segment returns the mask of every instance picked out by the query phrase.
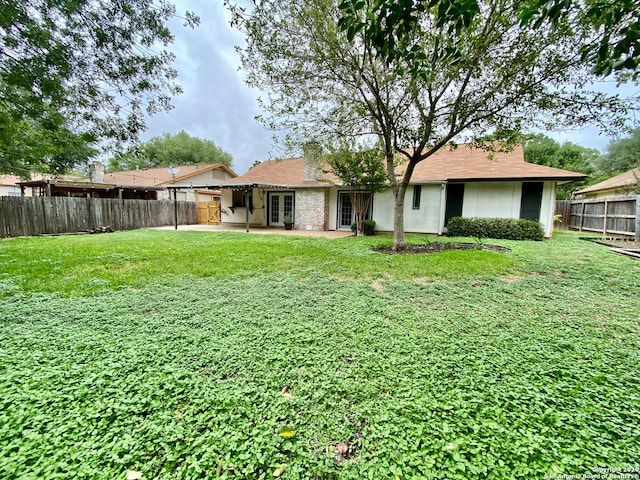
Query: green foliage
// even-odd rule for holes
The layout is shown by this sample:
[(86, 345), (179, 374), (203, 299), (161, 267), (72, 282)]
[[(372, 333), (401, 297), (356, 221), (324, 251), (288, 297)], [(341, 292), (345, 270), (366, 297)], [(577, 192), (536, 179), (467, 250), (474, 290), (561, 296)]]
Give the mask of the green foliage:
[[(376, 254), (368, 246), (392, 239), (383, 236), (329, 240), (282, 236), (145, 231), (99, 236), (15, 239), (0, 242), (0, 285), (20, 285), (0, 301), (0, 446), (0, 478), (125, 478), (128, 471), (163, 479), (224, 478), (263, 479), (462, 478), (472, 480), (594, 474), (599, 467), (634, 467), (640, 454), (636, 425), (640, 424), (637, 339), (640, 302), (636, 293), (640, 265), (567, 233), (547, 242), (502, 242), (514, 251), (510, 254), (469, 251), (416, 256)], [(113, 268), (122, 275), (140, 263), (138, 284), (99, 282)], [(39, 268), (57, 278), (51, 293), (28, 293), (43, 289)], [(440, 277), (430, 275), (433, 267), (457, 257), (461, 261)], [(66, 279), (79, 275), (79, 297), (65, 296)], [(507, 272), (489, 266), (506, 258), (517, 259)], [(383, 267), (397, 261), (408, 262), (405, 270)], [(352, 270), (354, 259), (373, 270)], [(408, 236), (409, 241), (424, 242), (424, 236)], [(348, 449), (343, 457), (337, 449), (346, 442)], [(476, 269), (483, 257), (491, 261)]]
[(362, 190), (375, 193), (382, 191), (388, 187), (386, 180), (384, 164), (384, 153), (378, 147), (358, 149), (355, 145), (343, 144), (341, 146), (331, 149), (330, 153), (323, 158), (328, 165), (328, 172), (334, 174), (339, 180), (341, 186), (350, 190)]
[(24, 118), (17, 112), (15, 107), (0, 104), (0, 173), (13, 174), (28, 179), (31, 172), (58, 174), (80, 165), (86, 164), (89, 158), (95, 154), (94, 141), (90, 134), (77, 134), (69, 130), (66, 126), (68, 122), (64, 116), (51, 109), (41, 112), (40, 117), (36, 119)]
[(384, 165), (384, 152), (377, 148), (357, 148), (354, 144), (343, 143), (337, 148), (333, 148), (325, 160), (329, 167), (327, 171), (338, 177), (340, 188), (347, 189), (354, 212), (356, 227), (354, 231), (358, 236), (367, 235), (365, 220), (367, 212), (371, 207), (373, 194), (384, 190), (388, 187)]
[(176, 134), (165, 133), (161, 136), (156, 136), (136, 147), (135, 151), (131, 151), (124, 154), (117, 154), (108, 161), (108, 171), (131, 170), (138, 168), (150, 168), (202, 164), (222, 163), (230, 167), (232, 162), (232, 155), (217, 147), (213, 141), (190, 136), (184, 130)]
[[(363, 232), (365, 236), (368, 236), (375, 235), (375, 232), (376, 222), (372, 220), (364, 220), (363, 225)], [(356, 222), (355, 222), (350, 226), (351, 230), (355, 233), (357, 233), (358, 226)]]
[[(548, 31), (549, 27), (567, 32), (567, 28), (581, 29), (588, 26), (585, 36), (577, 39), (577, 45), (582, 61), (591, 65), (594, 72), (604, 77), (616, 72), (621, 80), (630, 75), (635, 81), (640, 73), (640, 25), (637, 20), (640, 16), (640, 7), (635, 0), (622, 0), (614, 2), (563, 0), (536, 0), (532, 2), (521, 2), (516, 14), (523, 25), (531, 25), (535, 30)], [(431, 23), (443, 32), (454, 33), (462, 37), (481, 13), (482, 2), (475, 0), (420, 0), (412, 2), (397, 2), (389, 0), (376, 0), (369, 2), (358, 0), (343, 0), (340, 7), (342, 14), (339, 24), (351, 40), (362, 30), (367, 44), (372, 46), (378, 54), (388, 62), (401, 60), (412, 66), (411, 71), (416, 75), (421, 75), (428, 66), (430, 59), (413, 39), (424, 27), (424, 18), (428, 15), (433, 18)], [(446, 51), (457, 56), (461, 55), (453, 42), (448, 42)]]
[(524, 23), (534, 20), (537, 29), (547, 22), (556, 27), (564, 21), (571, 18), (576, 23), (589, 25), (592, 34), (581, 41), (579, 48), (583, 61), (591, 64), (595, 73), (604, 77), (617, 72), (620, 82), (630, 78), (637, 80), (640, 73), (640, 17), (640, 6), (636, 0), (617, 0), (613, 2), (604, 2), (593, 0), (583, 2), (575, 0), (536, 0), (532, 8), (524, 7), (521, 16)]
[(611, 141), (607, 146), (606, 153), (597, 164), (599, 172), (603, 175), (607, 177), (613, 176), (626, 171), (640, 166), (640, 127), (632, 130), (628, 136)]
[(488, 218), (474, 218), (452, 217), (447, 224), (447, 236), (520, 240), (534, 240), (539, 241), (544, 239), (544, 230), (542, 224), (536, 221), (524, 219)]
[[(12, 123), (0, 136), (0, 148), (3, 170), (31, 169), (32, 164), (20, 163), (18, 145), (24, 143), (22, 151), (28, 154), (27, 161), (66, 168), (69, 160), (61, 161), (51, 157), (61, 154), (48, 148), (49, 142), (57, 147), (58, 136), (69, 136), (71, 131), (84, 141), (109, 141), (117, 144), (133, 141), (144, 128), (146, 115), (169, 109), (171, 96), (180, 93), (180, 87), (175, 83), (176, 73), (171, 66), (175, 55), (164, 49), (174, 40), (165, 24), (175, 16), (175, 7), (163, 0), (127, 0), (115, 2), (16, 0), (5, 0), (0, 8), (0, 87), (2, 95), (0, 115), (11, 115)], [(42, 146), (34, 135), (25, 141), (20, 138), (20, 131), (24, 124), (36, 130), (46, 144)], [(187, 12), (185, 21), (192, 26), (198, 23), (198, 18)], [(11, 164), (5, 160), (8, 156), (14, 160)], [(53, 112), (58, 116), (50, 123)]]
[(570, 142), (560, 143), (543, 134), (526, 135), (523, 146), (525, 161), (532, 163), (583, 173), (589, 175), (585, 180), (559, 185), (556, 194), (558, 199), (570, 199), (572, 193), (593, 182), (592, 176), (595, 171), (595, 165), (600, 161), (601, 155), (599, 150), (583, 147)]

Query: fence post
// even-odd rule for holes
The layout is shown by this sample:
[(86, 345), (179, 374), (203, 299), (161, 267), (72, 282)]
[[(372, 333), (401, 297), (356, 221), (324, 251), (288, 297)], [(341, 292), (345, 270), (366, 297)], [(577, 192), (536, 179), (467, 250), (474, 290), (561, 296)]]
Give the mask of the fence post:
[(605, 236), (605, 238), (607, 234), (607, 230), (608, 210), (608, 202), (606, 199), (604, 202), (604, 209), (603, 228), (603, 236)]
[(640, 242), (640, 195), (636, 195), (636, 242)]

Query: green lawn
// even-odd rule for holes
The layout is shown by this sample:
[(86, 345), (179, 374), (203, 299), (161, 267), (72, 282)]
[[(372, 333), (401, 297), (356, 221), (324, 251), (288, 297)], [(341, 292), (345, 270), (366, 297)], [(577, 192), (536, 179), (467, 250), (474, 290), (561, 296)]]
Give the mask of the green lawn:
[[(324, 239), (269, 235), (145, 230), (112, 234), (0, 240), (0, 479), (123, 479), (144, 474), (144, 478), (423, 479), (542, 478), (546, 475), (596, 475), (599, 468), (640, 469), (640, 263), (566, 232), (544, 242), (490, 242), (511, 248), (513, 252), (453, 251), (428, 255), (383, 255), (369, 247), (390, 244), (391, 237)], [(410, 235), (413, 244), (437, 240)]]

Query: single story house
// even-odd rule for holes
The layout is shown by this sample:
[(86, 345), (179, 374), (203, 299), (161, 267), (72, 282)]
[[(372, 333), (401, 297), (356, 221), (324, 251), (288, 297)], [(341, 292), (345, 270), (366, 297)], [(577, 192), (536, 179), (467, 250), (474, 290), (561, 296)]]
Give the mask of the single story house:
[[(475, 217), (525, 218), (538, 220), (543, 224), (546, 236), (552, 235), (557, 184), (582, 179), (584, 174), (525, 162), (522, 147), (517, 147), (509, 153), (492, 153), (465, 144), (454, 148), (446, 147), (416, 166), (405, 197), (405, 231), (434, 234), (443, 234), (449, 219), (456, 216)], [(221, 184), (222, 223), (241, 224), (247, 223), (254, 226), (282, 226), (284, 216), (291, 215), (296, 229), (315, 230), (349, 229), (354, 220), (354, 214), (348, 192), (334, 176), (325, 173), (320, 160), (308, 150), (303, 157), (280, 160), (268, 160), (252, 168), (245, 174)], [(376, 231), (393, 231), (393, 192), (389, 189), (374, 195), (369, 217), (376, 222)]]
[(104, 174), (103, 179), (104, 183), (132, 186), (146, 186), (159, 187), (158, 200), (168, 199), (175, 190), (178, 201), (207, 202), (219, 199), (220, 191), (197, 187), (200, 186), (213, 184), (237, 177), (234, 171), (222, 163), (214, 164), (190, 165), (183, 165), (169, 168), (165, 167), (140, 169), (128, 171), (119, 171)]
[(622, 197), (638, 193), (638, 187), (640, 183), (640, 167), (630, 170), (601, 182), (584, 188), (573, 193), (581, 199), (595, 199), (615, 197)]

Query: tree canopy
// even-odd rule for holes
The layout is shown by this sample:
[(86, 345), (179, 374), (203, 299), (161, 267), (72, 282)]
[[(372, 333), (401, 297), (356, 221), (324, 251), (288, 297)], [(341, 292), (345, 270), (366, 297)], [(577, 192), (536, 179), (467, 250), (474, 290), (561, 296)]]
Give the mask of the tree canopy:
[[(588, 26), (570, 24), (568, 19), (559, 18), (556, 27), (536, 26), (521, 21), (518, 8), (509, 0), (478, 1), (478, 12), (457, 25), (457, 16), (445, 11), (442, 16), (438, 2), (423, 3), (424, 8), (415, 14), (420, 29), (408, 29), (402, 43), (388, 46), (414, 52), (414, 61), (409, 61), (403, 56), (380, 57), (365, 35), (365, 28), (347, 28), (340, 22), (344, 15), (336, 0), (262, 0), (245, 9), (232, 5), (235, 23), (246, 35), (246, 46), (241, 51), (242, 68), (246, 71), (248, 84), (266, 92), (261, 104), (267, 113), (262, 119), (267, 126), (287, 131), (291, 142), (299, 144), (312, 140), (326, 144), (336, 143), (343, 138), (377, 138), (384, 153), (387, 181), (394, 194), (394, 248), (405, 249), (404, 224), (404, 198), (415, 166), (450, 143), (476, 143), (488, 134), (503, 140), (502, 144), (483, 144), (484, 148), (506, 148), (519, 137), (519, 132), (535, 128), (547, 130), (559, 126), (583, 126), (595, 122), (614, 131), (623, 125), (633, 104), (617, 97), (590, 91), (589, 86), (594, 77), (576, 49), (576, 40), (588, 35)], [(363, 8), (357, 14), (360, 24), (368, 25), (378, 21), (371, 3), (361, 1)], [(398, 157), (404, 162), (402, 175), (395, 176)], [(416, 64), (421, 67), (408, 74)]]
[(640, 166), (640, 126), (631, 130), (631, 133), (627, 136), (619, 138), (613, 140), (607, 145), (605, 155), (602, 156), (597, 163), (597, 168), (601, 174), (608, 177), (616, 175)]
[(593, 176), (595, 172), (595, 167), (601, 156), (600, 150), (588, 148), (569, 142), (560, 143), (543, 134), (526, 135), (523, 146), (525, 161), (529, 162), (582, 173), (590, 176), (585, 180), (558, 186), (557, 193), (557, 199), (570, 199), (572, 193), (593, 182)]
[[(68, 168), (79, 152), (73, 145), (85, 151), (90, 145), (123, 144), (136, 140), (138, 135), (145, 127), (145, 116), (171, 108), (170, 99), (181, 91), (176, 81), (176, 72), (171, 66), (175, 56), (165, 48), (173, 41), (173, 36), (165, 24), (176, 15), (175, 7), (164, 0), (125, 0), (114, 2), (95, 0), (5, 0), (0, 7), (0, 116), (5, 120), (0, 135), (0, 170), (23, 174), (31, 169), (42, 167)], [(198, 18), (187, 12), (185, 22), (192, 26), (197, 24)], [(56, 160), (59, 149), (65, 150), (66, 161)], [(20, 139), (24, 127), (34, 134)], [(64, 136), (70, 149), (64, 149), (60, 138)]]
[(364, 147), (347, 143), (343, 143), (331, 151), (325, 158), (329, 166), (329, 171), (335, 175), (340, 181), (340, 187), (347, 190), (354, 211), (356, 223), (356, 236), (363, 236), (365, 231), (364, 225), (366, 214), (372, 203), (373, 194), (387, 188), (384, 166), (384, 153), (379, 147)]
[(200, 164), (222, 163), (230, 167), (232, 162), (232, 156), (217, 146), (213, 141), (190, 136), (184, 130), (176, 134), (165, 133), (161, 136), (157, 136), (141, 144), (132, 151), (112, 157), (107, 164), (110, 171), (127, 170), (133, 170), (139, 168), (150, 168)]
[[(637, 80), (640, 70), (640, 4), (635, 0), (602, 1), (598, 0), (531, 0), (518, 2), (519, 7), (512, 12), (524, 23), (543, 32), (549, 27), (560, 30), (574, 28), (583, 34), (575, 37), (575, 44), (584, 62), (590, 64), (594, 73), (605, 76), (614, 73), (621, 73), (620, 80), (625, 80), (625, 73)], [(339, 6), (343, 14), (339, 23), (352, 39), (358, 31), (362, 31), (366, 42), (372, 46), (379, 56), (390, 61), (403, 59), (410, 64), (414, 73), (429, 67), (429, 58), (415, 40), (415, 33), (424, 27), (422, 19), (426, 12), (432, 14), (436, 27), (447, 29), (449, 34), (455, 33), (462, 34), (482, 12), (483, 2), (479, 0), (428, 0), (406, 1), (384, 0), (343, 0)], [(453, 42), (447, 46), (453, 52), (457, 48)]]

